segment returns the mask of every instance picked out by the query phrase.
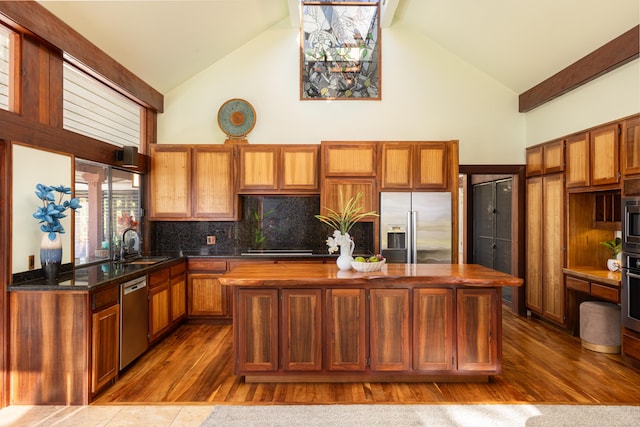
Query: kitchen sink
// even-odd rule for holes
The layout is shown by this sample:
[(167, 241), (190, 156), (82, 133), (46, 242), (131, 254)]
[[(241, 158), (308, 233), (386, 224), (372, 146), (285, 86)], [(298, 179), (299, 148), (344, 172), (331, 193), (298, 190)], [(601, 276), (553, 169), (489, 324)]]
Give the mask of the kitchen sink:
[(135, 265), (150, 265), (165, 261), (169, 259), (169, 257), (144, 257), (140, 258), (136, 258), (129, 261), (124, 261), (124, 264)]

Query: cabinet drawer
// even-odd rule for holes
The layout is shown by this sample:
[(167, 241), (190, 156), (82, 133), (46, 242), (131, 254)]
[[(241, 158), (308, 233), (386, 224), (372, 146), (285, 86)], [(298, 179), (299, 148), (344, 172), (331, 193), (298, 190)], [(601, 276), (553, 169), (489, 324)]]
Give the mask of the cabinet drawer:
[(594, 283), (591, 283), (591, 295), (600, 298), (614, 302), (619, 302), (619, 293), (617, 289), (609, 287)]
[(166, 268), (149, 274), (149, 287), (150, 289), (162, 284), (168, 281), (170, 276), (170, 268)]
[(565, 280), (566, 285), (567, 289), (570, 289), (585, 293), (590, 293), (590, 285), (588, 281), (583, 280), (568, 276), (567, 276)]
[(181, 262), (181, 263), (174, 265), (170, 267), (170, 273), (171, 277), (175, 277), (176, 276), (184, 273), (186, 269), (186, 264), (185, 262)]
[(227, 267), (226, 261), (206, 259), (188, 259), (188, 271), (226, 271)]
[(92, 311), (99, 311), (104, 308), (117, 304), (119, 299), (119, 285), (113, 285), (95, 292), (92, 296)]

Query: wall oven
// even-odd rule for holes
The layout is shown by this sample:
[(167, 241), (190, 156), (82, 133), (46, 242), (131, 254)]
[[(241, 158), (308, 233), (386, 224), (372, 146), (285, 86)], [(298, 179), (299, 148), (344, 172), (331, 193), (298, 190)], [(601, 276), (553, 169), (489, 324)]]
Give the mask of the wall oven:
[(636, 197), (628, 197), (622, 198), (622, 210), (623, 214), (622, 219), (622, 235), (623, 233), (622, 250), (625, 252), (636, 253), (640, 253), (640, 196)]
[(638, 197), (628, 197), (622, 198), (622, 248), (623, 252), (622, 261), (621, 283), (622, 287), (621, 299), (622, 311), (622, 322), (625, 327), (640, 333), (640, 196)]

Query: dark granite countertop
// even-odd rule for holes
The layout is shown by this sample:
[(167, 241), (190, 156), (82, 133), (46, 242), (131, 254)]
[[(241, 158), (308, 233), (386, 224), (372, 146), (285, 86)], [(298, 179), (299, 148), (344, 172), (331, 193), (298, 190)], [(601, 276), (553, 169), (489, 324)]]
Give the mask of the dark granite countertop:
[(39, 278), (13, 283), (7, 287), (8, 291), (74, 290), (92, 291), (115, 282), (121, 283), (141, 276), (153, 270), (164, 267), (177, 260), (188, 258), (199, 258), (250, 259), (262, 260), (269, 259), (276, 260), (280, 259), (293, 260), (337, 258), (337, 254), (321, 253), (301, 253), (301, 251), (251, 253), (247, 251), (220, 252), (212, 250), (210, 251), (182, 251), (149, 255), (155, 257), (165, 257), (165, 260), (152, 264), (146, 264), (118, 263), (108, 262), (79, 267), (67, 272), (60, 274), (58, 280), (54, 283), (47, 282), (45, 278)]

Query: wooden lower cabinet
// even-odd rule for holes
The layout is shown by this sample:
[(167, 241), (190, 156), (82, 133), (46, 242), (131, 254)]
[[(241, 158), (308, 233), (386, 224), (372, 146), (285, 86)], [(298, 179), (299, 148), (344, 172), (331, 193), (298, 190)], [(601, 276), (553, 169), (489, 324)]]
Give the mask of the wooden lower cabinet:
[(221, 285), (218, 279), (227, 271), (227, 260), (203, 258), (189, 258), (187, 268), (187, 318), (230, 318), (232, 314), (232, 307), (229, 298), (229, 292), (227, 287)]
[(500, 293), (498, 289), (458, 289), (456, 299), (457, 322), (458, 324), (457, 345), (458, 360), (457, 369), (463, 371), (475, 371), (500, 372), (499, 355), (501, 351), (501, 342), (497, 337), (502, 336), (499, 330), (501, 326)]
[(170, 301), (171, 297), (170, 280), (170, 269), (166, 268), (149, 274), (148, 280), (149, 292), (149, 343), (156, 341), (169, 331), (171, 325), (170, 314)]
[(454, 352), (455, 344), (453, 340), (455, 323), (454, 294), (452, 289), (443, 289), (422, 288), (414, 290), (413, 303), (413, 370), (430, 371), (434, 370), (445, 371), (451, 371), (454, 367)]
[(367, 358), (366, 337), (366, 324), (365, 320), (366, 306), (366, 295), (364, 289), (327, 289), (327, 317), (326, 321), (328, 332), (328, 354), (327, 369), (335, 371), (365, 371)]
[(283, 289), (282, 294), (282, 310), (281, 349), (283, 369), (290, 371), (321, 371), (322, 364), (322, 291), (318, 289)]
[(242, 372), (253, 372), (276, 371), (279, 365), (278, 360), (278, 291), (274, 289), (262, 289), (258, 290), (250, 289), (240, 289), (238, 293), (238, 311), (234, 317), (234, 341), (237, 342), (240, 338), (243, 344), (238, 350), (236, 364), (236, 369)]
[(244, 375), (247, 382), (292, 381), (357, 381), (363, 378), (382, 381), (418, 381), (436, 377), (443, 380), (457, 376), (485, 378), (501, 372), (501, 325), (499, 288), (401, 287), (396, 288), (336, 287), (319, 286), (311, 288), (300, 287), (234, 288), (234, 340), (235, 374)]
[(91, 393), (94, 394), (98, 392), (112, 380), (116, 378), (118, 374), (119, 362), (119, 333), (120, 305), (116, 304), (92, 314), (91, 363)]
[(173, 325), (183, 320), (186, 316), (186, 263), (182, 262), (170, 267), (170, 308), (170, 323)]
[(410, 349), (410, 289), (371, 289), (370, 294), (370, 366), (373, 371), (409, 371), (411, 358)]

